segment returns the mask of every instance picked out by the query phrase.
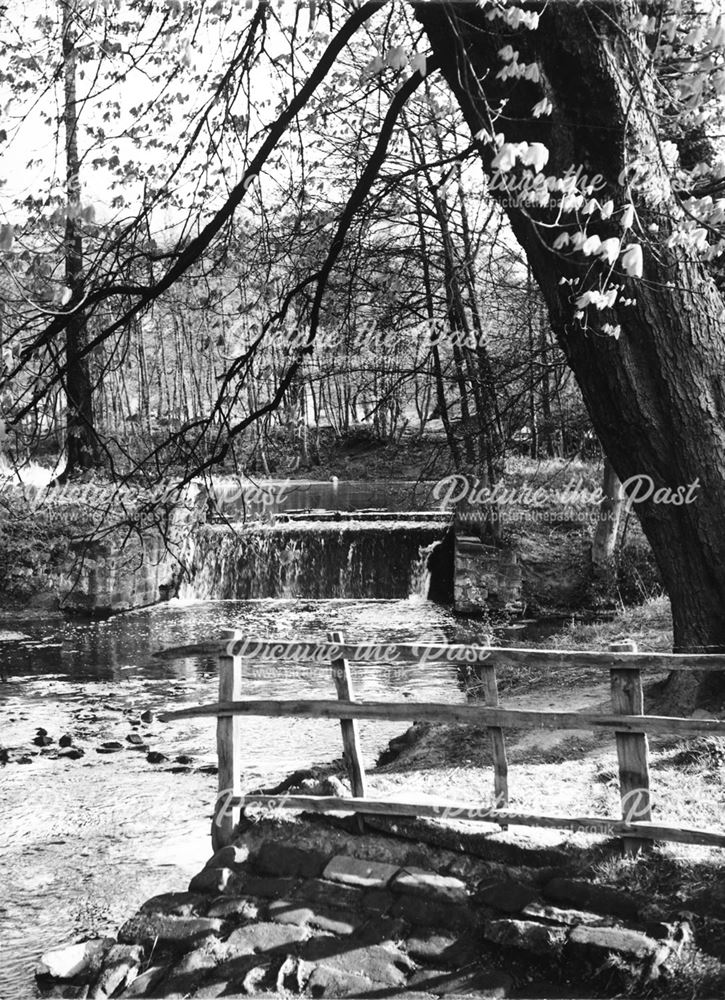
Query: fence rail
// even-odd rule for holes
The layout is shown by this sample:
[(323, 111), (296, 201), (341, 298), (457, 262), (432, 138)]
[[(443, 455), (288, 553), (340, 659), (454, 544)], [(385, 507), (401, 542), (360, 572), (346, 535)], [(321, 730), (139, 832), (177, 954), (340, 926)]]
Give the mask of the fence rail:
[[(725, 831), (697, 829), (653, 822), (650, 786), (648, 733), (688, 736), (725, 735), (725, 720), (700, 718), (694, 719), (644, 715), (641, 671), (663, 672), (674, 670), (725, 671), (725, 655), (640, 653), (633, 642), (613, 643), (607, 651), (546, 650), (435, 644), (346, 644), (340, 632), (331, 632), (324, 643), (245, 638), (234, 632), (221, 639), (166, 649), (154, 655), (166, 660), (198, 655), (219, 656), (219, 702), (162, 713), (160, 721), (216, 716), (219, 766), (219, 790), (212, 834), (215, 848), (231, 842), (243, 806), (256, 803), (306, 811), (427, 817), (492, 823), (504, 827), (519, 825), (564, 829), (621, 837), (625, 851), (633, 852), (654, 841), (668, 841), (725, 848)], [(495, 806), (444, 801), (406, 802), (369, 798), (357, 724), (359, 719), (460, 721), (478, 724), (488, 729), (492, 753)], [(510, 811), (505, 729), (526, 729), (613, 730), (617, 748), (622, 818), (550, 816)], [(241, 717), (250, 716), (340, 719), (344, 758), (351, 780), (352, 798), (287, 795), (283, 797), (241, 794)], [(479, 668), (486, 705), (427, 702), (362, 702), (355, 700), (351, 665), (444, 663)], [(542, 711), (511, 709), (499, 706), (497, 668), (522, 666), (546, 669), (569, 667), (600, 667), (610, 671), (612, 713)], [(291, 662), (330, 669), (338, 699), (243, 699), (242, 663), (244, 659), (256, 662)]]
[(194, 656), (237, 656), (255, 662), (295, 662), (329, 667), (332, 660), (340, 658), (359, 665), (443, 663), (453, 665), (492, 665), (496, 667), (523, 667), (545, 669), (568, 667), (662, 671), (725, 671), (725, 654), (678, 654), (613, 650), (606, 651), (552, 650), (471, 645), (415, 643), (383, 643), (363, 642), (355, 644), (326, 642), (282, 641), (254, 638), (239, 638), (231, 640), (212, 640), (164, 649), (154, 653), (154, 657), (165, 661)]

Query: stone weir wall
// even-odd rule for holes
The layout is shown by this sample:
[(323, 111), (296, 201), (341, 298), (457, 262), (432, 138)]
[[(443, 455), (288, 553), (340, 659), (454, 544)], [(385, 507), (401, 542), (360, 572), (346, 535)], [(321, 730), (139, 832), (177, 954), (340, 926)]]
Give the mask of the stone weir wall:
[(60, 608), (69, 613), (103, 615), (153, 605), (174, 596), (191, 559), (194, 536), (206, 519), (207, 492), (198, 484), (191, 484), (168, 510), (168, 522), (164, 533), (155, 528), (142, 529), (132, 534), (119, 530), (104, 539), (72, 543), (68, 558), (53, 582), (60, 597)]
[[(442, 996), (489, 998), (538, 996), (579, 997), (617, 994), (616, 968), (641, 985), (670, 972), (690, 956), (693, 945), (688, 923), (667, 919), (630, 894), (568, 878), (559, 867), (516, 867), (444, 849), (432, 848), (374, 831), (355, 837), (355, 820), (336, 826), (319, 820), (278, 823), (268, 820), (249, 825), (234, 845), (218, 851), (184, 891), (153, 897), (121, 927), (117, 938), (78, 945), (74, 957), (61, 952), (43, 956), (40, 983), (47, 983), (48, 973), (72, 969), (80, 995), (95, 997), (216, 997), (220, 996), (405, 997), (416, 1000)], [(605, 971), (611, 992), (603, 994), (597, 976)]]

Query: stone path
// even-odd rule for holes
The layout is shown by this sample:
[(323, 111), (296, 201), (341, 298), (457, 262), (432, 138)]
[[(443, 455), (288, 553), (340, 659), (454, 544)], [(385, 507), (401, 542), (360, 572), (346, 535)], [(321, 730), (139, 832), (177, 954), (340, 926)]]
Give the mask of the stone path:
[(394, 838), (347, 835), (314, 827), (296, 844), (294, 834), (305, 825), (264, 823), (214, 855), (185, 892), (164, 894), (148, 901), (120, 929), (117, 942), (106, 940), (90, 974), (90, 997), (220, 997), (224, 996), (403, 997), (415, 1000), (437, 997), (499, 998), (530, 995), (524, 988), (545, 970), (562, 970), (561, 982), (578, 974), (580, 983), (610, 963), (613, 954), (647, 980), (655, 977), (679, 956), (692, 940), (687, 923), (654, 920), (645, 903), (621, 892), (566, 878), (549, 870), (530, 869), (529, 880), (500, 877), (500, 867), (458, 859), (450, 852), (430, 852), (436, 866), (426, 867), (424, 853)]

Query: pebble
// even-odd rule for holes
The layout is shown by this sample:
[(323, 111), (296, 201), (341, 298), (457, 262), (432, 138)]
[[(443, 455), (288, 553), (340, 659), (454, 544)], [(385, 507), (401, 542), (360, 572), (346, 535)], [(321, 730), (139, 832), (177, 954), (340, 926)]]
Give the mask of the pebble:
[(178, 756), (174, 759), (176, 763), (184, 765), (188, 765), (192, 764), (192, 757), (183, 754)]
[(143, 743), (143, 739), (139, 734), (135, 733), (131, 733), (126, 736), (127, 742), (138, 745)]
[(169, 759), (164, 754), (157, 751), (152, 751), (147, 754), (147, 761), (152, 764), (158, 764), (166, 762)]
[(64, 734), (58, 741), (60, 746), (65, 748), (72, 746), (72, 737), (68, 734)]

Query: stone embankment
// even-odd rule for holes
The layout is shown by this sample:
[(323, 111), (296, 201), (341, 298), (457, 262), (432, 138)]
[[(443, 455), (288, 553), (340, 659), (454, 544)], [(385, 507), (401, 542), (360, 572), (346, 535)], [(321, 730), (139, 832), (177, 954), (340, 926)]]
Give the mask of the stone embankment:
[(249, 825), (233, 846), (222, 848), (192, 880), (187, 891), (154, 896), (122, 926), (116, 938), (87, 943), (83, 954), (52, 953), (43, 957), (42, 971), (73, 969), (75, 989), (65, 995), (98, 997), (218, 997), (222, 996), (401, 997), (417, 1000), (441, 996), (487, 998), (550, 996), (546, 984), (560, 996), (599, 996), (592, 985), (599, 972), (619, 966), (642, 984), (669, 972), (686, 959), (693, 947), (690, 926), (681, 919), (666, 920), (631, 895), (567, 877), (562, 869), (505, 865), (379, 833), (354, 834), (355, 828), (317, 821), (281, 822), (265, 820)]

